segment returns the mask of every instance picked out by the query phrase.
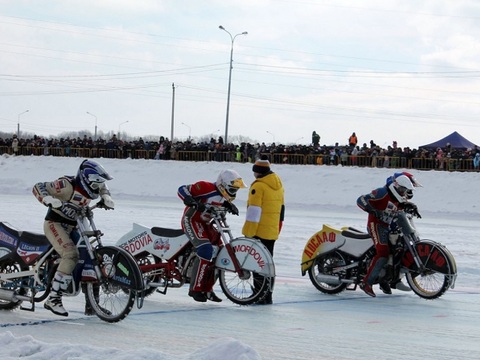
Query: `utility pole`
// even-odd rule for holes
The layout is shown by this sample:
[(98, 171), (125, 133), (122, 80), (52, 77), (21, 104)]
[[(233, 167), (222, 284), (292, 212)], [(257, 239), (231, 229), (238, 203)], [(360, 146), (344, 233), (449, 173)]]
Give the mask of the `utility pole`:
[(173, 145), (174, 127), (174, 119), (175, 101), (175, 86), (173, 82), (172, 84), (172, 102), (171, 121), (171, 135), (170, 140), (172, 143)]

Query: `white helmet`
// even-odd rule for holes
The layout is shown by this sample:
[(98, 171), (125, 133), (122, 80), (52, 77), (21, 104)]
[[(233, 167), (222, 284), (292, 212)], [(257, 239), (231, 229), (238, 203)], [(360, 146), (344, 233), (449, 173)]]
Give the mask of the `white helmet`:
[(218, 176), (216, 183), (217, 188), (223, 197), (230, 202), (234, 200), (236, 196), (238, 189), (243, 188), (247, 188), (239, 174), (234, 170), (223, 170)]
[(388, 187), (397, 200), (401, 203), (406, 202), (413, 197), (414, 186), (411, 179), (407, 176), (402, 174), (394, 179)]
[[(395, 174), (387, 178), (386, 183), (387, 186), (391, 185), (393, 181), (397, 178), (403, 175), (407, 176), (410, 180), (411, 181), (413, 186), (416, 187), (422, 187), (422, 184), (418, 182), (418, 181), (411, 173), (407, 172), (403, 172), (395, 173)], [(406, 196), (407, 200), (412, 198), (413, 196), (413, 192), (407, 192)]]

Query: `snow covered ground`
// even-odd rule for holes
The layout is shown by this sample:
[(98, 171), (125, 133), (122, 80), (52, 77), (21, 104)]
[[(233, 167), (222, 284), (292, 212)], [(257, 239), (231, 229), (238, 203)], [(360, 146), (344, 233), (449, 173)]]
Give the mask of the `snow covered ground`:
[[(393, 295), (385, 295), (377, 289), (377, 298), (371, 298), (360, 291), (347, 291), (335, 296), (320, 294), (300, 271), (301, 254), (307, 239), (325, 223), (338, 227), (345, 226), (365, 227), (366, 215), (355, 204), (357, 197), (384, 183), (391, 170), (314, 166), (271, 165), (283, 180), (286, 193), (286, 220), (275, 253), (277, 276), (273, 305), (241, 307), (232, 303), (217, 289), (223, 303), (197, 303), (187, 296), (187, 288), (172, 289), (165, 295), (157, 293), (146, 299), (143, 309), (134, 309), (126, 319), (116, 324), (108, 324), (95, 317), (83, 316), (83, 296), (66, 298), (64, 303), (71, 315), (67, 318), (55, 316), (40, 305), (34, 313), (18, 310), (0, 312), (0, 358), (5, 359), (25, 358), (38, 360), (63, 359), (159, 359), (163, 360), (224, 359), (361, 359), (365, 358), (418, 359), (480, 359), (480, 269), (480, 249), (478, 234), (480, 210), (479, 173), (413, 172), (423, 186), (417, 190), (414, 198), (424, 218), (415, 221), (422, 237), (439, 241), (448, 247), (455, 257), (459, 270), (456, 286), (439, 299), (427, 301), (411, 293), (395, 291)], [(108, 185), (116, 202), (116, 211), (98, 211), (95, 215), (97, 226), (105, 232), (104, 242), (111, 245), (136, 222), (146, 225), (178, 228), (183, 206), (175, 194), (179, 185), (203, 179), (215, 180), (218, 172), (225, 168), (235, 168), (249, 185), (253, 180), (250, 164), (99, 159), (114, 178)], [(33, 183), (52, 180), (63, 174), (74, 174), (82, 159), (43, 157), (0, 157), (0, 220), (25, 230), (41, 232), (45, 208), (30, 194)], [(247, 189), (238, 194), (239, 217), (230, 216), (229, 220), (235, 234), (239, 235), (244, 220)]]

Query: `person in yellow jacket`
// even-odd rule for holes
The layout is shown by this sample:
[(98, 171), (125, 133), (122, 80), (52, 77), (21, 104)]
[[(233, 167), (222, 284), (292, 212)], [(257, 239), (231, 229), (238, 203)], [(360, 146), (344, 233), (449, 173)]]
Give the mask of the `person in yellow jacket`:
[[(284, 190), (282, 182), (279, 176), (270, 169), (270, 163), (264, 154), (260, 159), (255, 162), (252, 169), (256, 179), (250, 186), (247, 205), (246, 219), (242, 230), (242, 234), (247, 237), (259, 239), (267, 248), (273, 256), (275, 242), (279, 237), (283, 224), (285, 211), (284, 198)], [(260, 300), (257, 304), (272, 304), (272, 293), (270, 290), (264, 299)]]

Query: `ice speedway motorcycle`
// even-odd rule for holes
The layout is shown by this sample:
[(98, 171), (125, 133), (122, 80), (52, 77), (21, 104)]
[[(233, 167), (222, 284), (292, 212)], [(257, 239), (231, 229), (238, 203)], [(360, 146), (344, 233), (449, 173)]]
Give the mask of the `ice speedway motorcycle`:
[[(64, 296), (77, 296), (83, 287), (93, 310), (99, 318), (107, 322), (117, 322), (125, 318), (130, 312), (136, 302), (139, 309), (143, 303), (142, 293), (144, 289), (144, 284), (142, 275), (135, 260), (130, 254), (123, 249), (115, 246), (103, 246), (101, 238), (104, 234), (97, 229), (93, 219), (93, 211), (99, 204), (89, 207), (77, 208), (77, 219), (79, 239), (76, 244), (80, 254), (80, 259), (73, 273), (73, 281)], [(51, 290), (51, 283), (59, 262), (59, 257), (47, 239), (45, 235), (16, 229), (6, 223), (0, 222), (0, 310), (11, 310), (19, 307), (24, 310), (34, 311), (36, 303), (44, 301), (48, 296)], [(21, 304), (25, 302), (31, 303), (28, 307)]]
[[(238, 305), (248, 305), (263, 299), (268, 291), (272, 290), (275, 271), (273, 259), (269, 251), (260, 241), (250, 238), (242, 237), (234, 238), (230, 228), (226, 221), (226, 214), (229, 210), (223, 207), (207, 205), (207, 210), (210, 214), (214, 225), (220, 234), (219, 245), (214, 247), (215, 276), (218, 276), (221, 289), (227, 298)], [(131, 231), (120, 238), (116, 244), (129, 252), (139, 262), (139, 267), (144, 275), (147, 288), (144, 295), (148, 296), (155, 292), (159, 292), (166, 295), (168, 288), (179, 288), (190, 281), (192, 265), (196, 255), (192, 245), (182, 230), (158, 227), (148, 227), (134, 223)]]
[[(432, 240), (420, 239), (413, 222), (414, 215), (420, 217), (415, 207), (398, 212), (395, 219), (396, 229), (389, 235), (391, 254), (389, 260), (380, 275), (386, 281), (400, 278), (404, 273), (408, 284), (415, 294), (424, 299), (435, 299), (440, 297), (450, 288), (454, 288), (457, 272), (456, 264), (453, 256), (447, 248), (441, 244)], [(307, 242), (302, 255), (301, 269), (303, 277), (308, 272), (310, 280), (319, 291), (328, 294), (336, 294), (346, 290), (355, 290), (357, 286), (364, 278), (375, 251), (371, 237), (367, 234), (350, 227), (336, 229), (324, 224), (322, 230), (314, 234)]]

